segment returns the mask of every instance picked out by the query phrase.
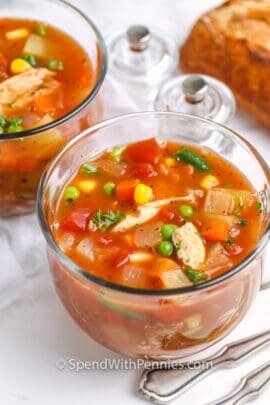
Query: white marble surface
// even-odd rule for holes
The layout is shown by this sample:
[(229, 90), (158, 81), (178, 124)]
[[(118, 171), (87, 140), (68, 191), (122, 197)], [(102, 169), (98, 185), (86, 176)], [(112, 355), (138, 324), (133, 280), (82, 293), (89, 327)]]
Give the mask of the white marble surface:
[[(45, 261), (43, 248), (39, 252), (40, 244), (36, 239), (25, 251), (25, 240), (18, 235), (13, 242), (13, 255), (6, 264), (10, 270), (16, 272), (21, 259), (28, 263), (26, 270), (27, 278), (24, 277), (24, 285), (19, 287), (14, 283), (13, 294), (22, 297), (16, 300), (13, 305), (0, 310), (0, 405), (52, 405), (56, 404), (75, 405), (104, 405), (111, 403), (130, 405), (137, 405), (145, 403), (136, 393), (136, 385), (139, 373), (135, 371), (108, 370), (104, 371), (83, 371), (79, 373), (66, 369), (60, 372), (55, 365), (58, 359), (84, 361), (101, 360), (120, 357), (90, 339), (75, 325), (63, 308), (55, 294)], [(183, 40), (196, 16), (219, 2), (215, 0), (87, 0), (73, 0), (72, 2), (88, 13), (106, 35), (108, 29), (132, 23), (143, 23), (159, 26), (179, 43)], [(203, 405), (230, 391), (242, 376), (269, 359), (270, 349), (265, 349), (254, 358), (247, 361), (236, 369), (219, 371), (176, 402), (180, 404)], [(266, 329), (269, 325), (270, 293), (266, 291), (260, 292), (250, 312), (233, 333), (227, 338), (226, 342)], [(246, 136), (258, 149), (268, 162), (270, 157), (269, 138), (269, 131), (265, 130), (254, 120), (242, 111), (238, 111), (237, 116), (230, 125)], [(33, 216), (21, 219), (20, 224), (28, 238), (36, 225)], [(270, 400), (270, 389), (255, 403), (267, 405)], [(4, 267), (2, 259), (5, 246), (0, 245), (0, 270)], [(40, 263), (33, 275), (31, 271), (33, 261)], [(15, 224), (5, 221), (6, 231)], [(23, 288), (22, 295), (17, 288)]]

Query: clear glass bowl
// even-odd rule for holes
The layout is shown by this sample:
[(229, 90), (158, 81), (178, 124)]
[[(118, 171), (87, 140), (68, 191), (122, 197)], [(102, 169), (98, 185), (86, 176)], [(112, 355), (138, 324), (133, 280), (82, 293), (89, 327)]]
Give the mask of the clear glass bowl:
[[(267, 166), (259, 154), (248, 142), (232, 131), (211, 121), (194, 116), (177, 113), (148, 112), (127, 115), (103, 122), (89, 129), (71, 141), (50, 164), (42, 177), (38, 198), (38, 212), (41, 228), (47, 242), (49, 262), (57, 293), (67, 310), (82, 329), (92, 338), (113, 350), (128, 356), (156, 360), (181, 358), (203, 350), (227, 335), (244, 317), (260, 287), (262, 270), (261, 261), (262, 252), (269, 238), (270, 201), (269, 196), (270, 174)], [(59, 192), (81, 164), (97, 155), (106, 148), (155, 136), (165, 140), (201, 145), (210, 148), (229, 160), (245, 174), (260, 195), (264, 205), (264, 214), (260, 240), (254, 250), (237, 266), (219, 277), (194, 286), (172, 290), (145, 290), (120, 286), (98, 278), (86, 272), (69, 259), (59, 248), (51, 231), (50, 224), (57, 209)]]
[[(19, 144), (18, 152), (11, 152), (15, 162), (22, 150), (22, 146), (29, 149), (29, 154), (36, 157), (39, 150), (30, 146), (32, 140), (37, 145), (44, 135), (50, 136), (50, 131), (59, 131), (63, 134), (67, 141), (91, 125), (101, 120), (102, 116), (102, 104), (98, 93), (105, 76), (107, 68), (107, 55), (103, 38), (91, 20), (80, 11), (65, 1), (61, 0), (1, 0), (0, 9), (0, 18), (4, 17), (30, 19), (50, 24), (72, 36), (83, 48), (91, 61), (94, 74), (93, 86), (85, 99), (75, 108), (64, 116), (47, 125), (17, 134), (10, 134), (8, 138)], [(10, 157), (6, 135), (0, 135), (0, 216), (19, 214), (34, 211), (36, 194), (41, 174), (48, 161), (55, 153), (55, 148), (39, 161), (37, 166), (33, 167), (29, 166), (28, 171), (21, 171), (15, 170), (11, 163), (7, 169), (6, 165), (1, 166), (1, 162)]]

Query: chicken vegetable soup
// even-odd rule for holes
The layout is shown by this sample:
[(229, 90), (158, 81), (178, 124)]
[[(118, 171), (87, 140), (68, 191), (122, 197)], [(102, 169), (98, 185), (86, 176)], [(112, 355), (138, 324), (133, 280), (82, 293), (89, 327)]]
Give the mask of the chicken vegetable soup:
[(210, 150), (193, 146), (160, 141), (154, 138), (127, 145), (120, 145), (111, 150), (107, 150), (95, 159), (84, 163), (62, 191), (57, 213), (51, 224), (53, 234), (59, 246), (69, 258), (83, 269), (99, 278), (121, 285), (141, 289), (171, 289), (184, 287), (203, 282), (216, 277), (230, 270), (245, 258), (254, 248), (260, 237), (262, 204), (257, 194), (247, 179), (238, 169)]
[[(66, 143), (68, 139), (87, 127), (90, 123), (88, 118), (89, 112), (85, 110), (83, 115), (70, 121), (66, 124), (36, 135), (24, 137), (19, 137), (20, 132), (50, 124), (70, 112), (86, 99), (96, 82), (98, 72), (95, 72), (87, 54), (76, 41), (53, 26), (29, 20), (13, 19), (0, 19), (0, 132), (3, 139), (0, 143), (0, 200), (1, 204), (0, 213), (11, 213), (28, 201), (34, 200), (39, 178), (44, 167), (50, 158)], [(13, 134), (18, 134), (17, 139), (11, 139)]]

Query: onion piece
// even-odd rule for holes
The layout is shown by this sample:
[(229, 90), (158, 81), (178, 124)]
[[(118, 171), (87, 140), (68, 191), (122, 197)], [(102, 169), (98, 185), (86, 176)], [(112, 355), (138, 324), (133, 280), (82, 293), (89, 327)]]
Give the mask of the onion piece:
[(77, 245), (76, 250), (77, 255), (83, 257), (81, 258), (87, 259), (92, 261), (94, 258), (93, 243), (91, 239), (89, 238), (84, 238), (86, 239), (81, 240), (79, 244)]
[(125, 265), (122, 271), (122, 275), (121, 279), (123, 284), (132, 287), (138, 287), (138, 285), (140, 285), (144, 284), (146, 279), (145, 270), (139, 267), (131, 265), (132, 264), (129, 264)]
[(157, 222), (144, 224), (138, 227), (135, 232), (134, 241), (136, 247), (152, 247), (157, 245), (161, 240), (161, 232), (160, 230), (163, 223), (160, 221)]
[(103, 159), (96, 162), (96, 164), (97, 166), (102, 169), (105, 173), (114, 177), (120, 177), (124, 175), (126, 171), (127, 167), (127, 165), (125, 162), (115, 163), (108, 159)]
[(226, 271), (230, 269), (233, 265), (233, 264), (229, 257), (227, 256), (222, 244), (220, 243), (215, 243), (210, 249), (207, 256), (207, 260), (205, 262), (203, 266), (203, 270), (210, 274), (214, 273), (220, 270)]

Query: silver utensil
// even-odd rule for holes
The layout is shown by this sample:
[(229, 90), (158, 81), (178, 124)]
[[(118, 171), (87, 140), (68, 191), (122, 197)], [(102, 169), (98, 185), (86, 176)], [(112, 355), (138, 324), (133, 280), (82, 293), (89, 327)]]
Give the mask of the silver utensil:
[(217, 353), (209, 358), (199, 361), (187, 363), (175, 363), (164, 365), (160, 368), (147, 369), (143, 373), (139, 382), (138, 391), (148, 399), (154, 402), (161, 403), (165, 403), (176, 398), (192, 387), (200, 380), (219, 368), (227, 368), (236, 366), (243, 360), (270, 343), (270, 329), (266, 331), (230, 344), (225, 346)]
[(254, 370), (246, 376), (242, 378), (237, 386), (231, 393), (216, 400), (207, 405), (238, 405), (246, 403), (247, 401), (258, 397), (270, 384), (270, 361), (262, 365)]

